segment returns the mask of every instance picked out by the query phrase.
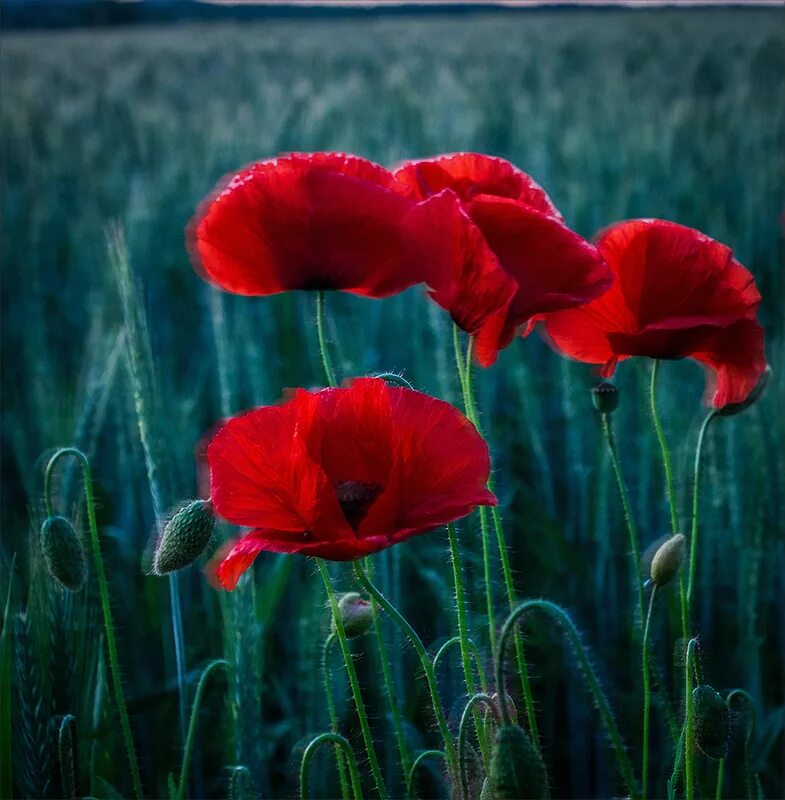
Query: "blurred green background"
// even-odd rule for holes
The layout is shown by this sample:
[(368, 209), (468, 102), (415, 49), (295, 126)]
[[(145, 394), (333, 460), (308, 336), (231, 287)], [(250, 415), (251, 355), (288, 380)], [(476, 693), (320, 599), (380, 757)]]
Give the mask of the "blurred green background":
[[(312, 297), (241, 298), (215, 293), (191, 271), (182, 230), (200, 200), (226, 171), (285, 150), (345, 149), (384, 163), (456, 150), (475, 150), (509, 158), (544, 186), (571, 225), (586, 237), (619, 218), (651, 215), (681, 221), (729, 244), (758, 281), (773, 382), (765, 398), (747, 413), (712, 425), (706, 453), (696, 622), (706, 680), (720, 690), (740, 686), (751, 693), (759, 710), (752, 752), (767, 796), (783, 795), (783, 521), (785, 513), (782, 190), (785, 183), (785, 28), (781, 11), (546, 12), (439, 17), (170, 26), (2, 34), (2, 63), (2, 597), (17, 554), (10, 615), (14, 792), (25, 797), (59, 796), (54, 738), (61, 714), (77, 715), (84, 793), (111, 796), (99, 776), (129, 795), (129, 779), (102, 663), (96, 587), (67, 596), (48, 581), (35, 536), (42, 519), (42, 469), (54, 447), (75, 443), (91, 455), (100, 503), (99, 516), (142, 775), (150, 796), (163, 796), (181, 753), (167, 581), (145, 575), (153, 511), (124, 356), (124, 317), (106, 243), (109, 223), (122, 228), (139, 303), (130, 312), (150, 341), (149, 398), (164, 506), (196, 493), (195, 447), (221, 415), (276, 400), (287, 386), (320, 384)], [(560, 359), (535, 335), (514, 344), (476, 380), (520, 596), (544, 596), (568, 607), (585, 635), (632, 753), (639, 753), (639, 656), (629, 634), (634, 605), (624, 520), (588, 391), (596, 379), (589, 367)], [(216, 594), (196, 568), (180, 576), (190, 679), (208, 659), (224, 655), (237, 666), (233, 678), (207, 691), (191, 786), (193, 796), (226, 796), (229, 766), (244, 763), (263, 797), (294, 796), (298, 746), (329, 725), (318, 666), (328, 621), (320, 581), (307, 560), (262, 556), (241, 590), (230, 596)], [(415, 289), (386, 301), (329, 297), (329, 330), (342, 376), (400, 369), (418, 388), (458, 403), (448, 317)], [(610, 752), (567, 647), (549, 623), (536, 621), (527, 644), (554, 797), (610, 797), (618, 788)], [(433, 648), (453, 634), (454, 618), (445, 535), (438, 531), (375, 558), (378, 580)], [(617, 371), (622, 405), (613, 419), (644, 545), (669, 530), (662, 472), (647, 410), (648, 364), (627, 362)], [(696, 364), (672, 362), (662, 369), (660, 388), (665, 426), (672, 445), (683, 524), (687, 525), (692, 461), (704, 380)], [(395, 646), (392, 671), (413, 751), (436, 742), (412, 651)], [(403, 790), (371, 641), (354, 645), (383, 765), (394, 794)], [(677, 712), (681, 672), (673, 656), (677, 628), (676, 590), (668, 588), (655, 616), (654, 651)], [(476, 636), (484, 643), (477, 520), (460, 524)], [(662, 788), (674, 758), (661, 707), (654, 710), (652, 766)], [(727, 770), (728, 796), (742, 796), (744, 719), (736, 719)], [(442, 694), (456, 724), (462, 707), (460, 666), (455, 659), (440, 674)], [(83, 518), (78, 477), (64, 468), (57, 485), (59, 510)], [(316, 758), (315, 797), (337, 794), (331, 752)], [(343, 726), (361, 751), (341, 669), (335, 668)], [(446, 796), (437, 767), (422, 771), (421, 796)], [(702, 795), (712, 792), (715, 766), (699, 763)], [(333, 573), (340, 588), (354, 588), (340, 564)], [(389, 642), (401, 640), (385, 622)]]

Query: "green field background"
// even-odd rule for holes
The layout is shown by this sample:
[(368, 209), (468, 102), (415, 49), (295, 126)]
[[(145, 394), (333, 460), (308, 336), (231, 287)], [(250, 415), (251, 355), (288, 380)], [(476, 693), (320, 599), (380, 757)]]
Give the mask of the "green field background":
[[(129, 779), (102, 663), (100, 614), (94, 587), (68, 596), (48, 582), (35, 536), (42, 519), (42, 469), (54, 447), (75, 443), (91, 455), (124, 675), (143, 777), (150, 796), (163, 796), (181, 755), (167, 581), (145, 574), (154, 516), (124, 354), (124, 318), (106, 232), (122, 230), (140, 304), (129, 311), (149, 340), (149, 404), (164, 507), (196, 493), (195, 448), (222, 415), (277, 400), (285, 387), (320, 385), (312, 297), (301, 292), (267, 299), (233, 297), (210, 290), (190, 268), (183, 230), (198, 203), (227, 171), (286, 150), (346, 150), (385, 163), (457, 150), (483, 151), (510, 159), (544, 185), (571, 226), (587, 237), (612, 221), (641, 215), (690, 224), (731, 245), (759, 285), (773, 385), (753, 410), (713, 425), (707, 447), (695, 621), (706, 680), (718, 689), (745, 688), (758, 706), (752, 753), (767, 797), (782, 797), (784, 530), (783, 188), (785, 184), (785, 24), (781, 11), (542, 12), (446, 17), (286, 22), (2, 34), (2, 597), (17, 554), (10, 615), (14, 786), (18, 797), (57, 797), (59, 788), (55, 734), (61, 714), (77, 717), (83, 781), (96, 774), (129, 797)], [(635, 614), (625, 524), (588, 390), (597, 380), (590, 367), (559, 358), (536, 334), (512, 344), (476, 381), (520, 597), (544, 596), (567, 607), (583, 632), (632, 753), (639, 753), (639, 655), (628, 631)], [(329, 620), (314, 566), (305, 559), (263, 556), (239, 592), (217, 594), (195, 568), (180, 576), (190, 681), (210, 658), (226, 656), (237, 669), (206, 693), (191, 787), (193, 796), (226, 797), (229, 766), (247, 765), (261, 797), (295, 796), (297, 758), (307, 737), (329, 726), (318, 663)], [(329, 296), (328, 330), (342, 377), (396, 369), (422, 390), (459, 403), (448, 318), (416, 288), (386, 301)], [(608, 746), (569, 650), (553, 626), (544, 620), (527, 627), (532, 678), (554, 797), (610, 797), (620, 791)], [(453, 598), (444, 532), (436, 532), (375, 557), (377, 578), (433, 649), (454, 633)], [(620, 408), (615, 417), (623, 464), (644, 545), (669, 530), (662, 471), (647, 412), (648, 363), (630, 361), (619, 368)], [(660, 394), (684, 528), (688, 525), (692, 460), (702, 409), (703, 374), (693, 362), (668, 362), (661, 370)], [(414, 655), (385, 621), (393, 678), (413, 751), (436, 743)], [(396, 797), (404, 790), (372, 645), (363, 640), (354, 644), (383, 767)], [(668, 587), (654, 621), (654, 652), (677, 713), (681, 670), (674, 660), (678, 592)], [(478, 521), (473, 516), (460, 524), (474, 631), (484, 650)], [(654, 707), (652, 775), (663, 789), (674, 759), (662, 709)], [(747, 718), (735, 720), (727, 772), (728, 797), (743, 796), (742, 747)], [(456, 724), (463, 704), (460, 664), (453, 658), (439, 674), (441, 692)], [(64, 469), (58, 482), (58, 510), (83, 520), (79, 477)], [(314, 797), (336, 796), (332, 754), (315, 759)], [(342, 727), (361, 751), (342, 670), (335, 667)], [(422, 770), (421, 797), (446, 796), (437, 764)], [(712, 794), (716, 767), (705, 759), (697, 765), (701, 796)], [(108, 798), (110, 790), (92, 778), (82, 791)], [(349, 573), (334, 566), (338, 587), (353, 588)], [(495, 588), (500, 615), (504, 605), (501, 576)]]

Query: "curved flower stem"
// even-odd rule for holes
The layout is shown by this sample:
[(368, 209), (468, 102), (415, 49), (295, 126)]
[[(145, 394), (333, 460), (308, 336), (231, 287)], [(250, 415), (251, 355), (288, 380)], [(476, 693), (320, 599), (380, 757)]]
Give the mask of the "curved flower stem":
[(678, 780), (682, 769), (685, 735), (685, 727), (683, 724), (677, 744), (674, 759), (674, 767), (670, 778), (667, 785), (667, 796), (668, 800), (674, 800)]
[(432, 704), (438, 727), (445, 744), (445, 752), (448, 765), (453, 777), (457, 777), (458, 773), (457, 755), (455, 745), (444, 714), (439, 696), (435, 674), (431, 660), (419, 636), (409, 623), (385, 597), (372, 582), (358, 560), (353, 562), (356, 577), (362, 586), (372, 595), (379, 605), (396, 623), (412, 644), (420, 659), (426, 678), (431, 696)]
[(651, 697), (649, 663), (649, 640), (650, 626), (657, 588), (656, 583), (652, 589), (649, 601), (642, 641), (642, 669), (644, 698), (642, 746), (643, 750), (642, 761), (642, 776), (641, 787), (642, 800), (646, 800), (647, 794), (649, 763), (649, 737)]
[[(474, 695), (475, 691), (474, 677), (471, 665), (466, 605), (462, 577), (460, 554), (454, 523), (449, 523), (447, 527), (450, 553), (454, 580), (458, 626), (461, 657), (466, 687), (469, 696)], [(488, 767), (490, 756), (484, 724), (478, 713), (474, 713), (474, 721), (483, 762)]]
[(188, 776), (201, 704), (207, 681), (211, 673), (216, 669), (220, 667), (227, 669), (229, 664), (223, 659), (217, 659), (207, 665), (201, 675), (195, 694), (190, 717), (177, 791), (176, 800), (183, 800), (188, 782)]
[(712, 409), (704, 419), (700, 429), (696, 446), (694, 468), (693, 487), (692, 525), (691, 530), (687, 593), (687, 617), (689, 621), (696, 574), (699, 524), (699, 504), (702, 452), (706, 434), (710, 423), (716, 417), (716, 412)]
[(715, 800), (720, 800), (723, 796), (723, 789), (724, 777), (725, 763), (726, 759), (724, 757), (719, 760), (715, 796)]
[(320, 352), (320, 356), (328, 386), (336, 386), (337, 382), (327, 344), (325, 330), (325, 294), (323, 290), (318, 290), (316, 294), (316, 325)]
[(46, 467), (44, 483), (44, 498), (47, 515), (52, 517), (51, 488), (52, 474), (57, 461), (66, 456), (72, 456), (80, 462), (82, 472), (89, 529), (102, 609), (108, 654), (116, 706), (121, 726), (121, 730), (129, 763), (135, 796), (139, 800), (143, 797), (141, 781), (121, 678), (114, 625), (112, 617), (107, 581), (101, 551), (95, 512), (95, 504), (90, 466), (87, 457), (78, 448), (68, 447), (60, 449), (53, 454)]
[(408, 800), (414, 800), (415, 796), (413, 792), (414, 784), (414, 776), (421, 763), (427, 758), (437, 757), (445, 759), (445, 755), (443, 751), (431, 749), (421, 752), (414, 760), (407, 776), (407, 796)]
[(756, 708), (753, 699), (749, 693), (742, 689), (734, 689), (727, 694), (726, 701), (729, 708), (736, 697), (743, 698), (747, 703), (750, 709), (751, 717), (745, 737), (744, 746), (745, 783), (747, 792), (748, 800), (754, 800), (762, 794), (756, 791), (755, 785), (758, 781), (757, 774), (753, 783), (753, 772), (751, 768), (750, 747), (754, 734), (756, 723)]
[(320, 734), (310, 741), (306, 747), (302, 757), (300, 772), (300, 797), (304, 800), (308, 797), (308, 783), (310, 763), (317, 748), (326, 743), (334, 742), (337, 748), (342, 749), (349, 765), (354, 800), (363, 800), (359, 774), (354, 753), (347, 739), (341, 735), (333, 732)]
[[(533, 609), (542, 610), (554, 618), (564, 632), (571, 644), (579, 661), (585, 679), (606, 731), (611, 741), (624, 782), (632, 800), (639, 800), (639, 793), (632, 767), (608, 701), (600, 685), (577, 630), (568, 613), (561, 607), (549, 601), (540, 599), (530, 599), (522, 602), (513, 610), (505, 622), (501, 632), (499, 652), (496, 664), (497, 684), (502, 685), (504, 666), (504, 655), (507, 642), (514, 629), (519, 618), (526, 612)], [(500, 704), (504, 724), (510, 724), (509, 712), (506, 703)]]
[[(322, 650), (322, 670), (325, 693), (327, 700), (332, 732), (338, 734), (338, 720), (332, 686), (332, 679), (329, 663), (329, 654), (332, 643), (336, 641), (336, 634), (332, 632), (326, 638)], [(342, 748), (340, 744), (336, 743), (336, 761), (338, 767), (342, 798), (348, 800), (349, 787), (347, 781), (346, 770)]]
[(685, 795), (686, 800), (693, 800), (694, 794), (694, 775), (693, 764), (694, 742), (694, 715), (692, 693), (692, 680), (695, 667), (695, 650), (697, 646), (697, 638), (692, 638), (687, 645), (685, 667), (685, 739), (684, 743)]
[[(533, 699), (524, 650), (520, 635), (516, 629), (514, 636), (517, 664), (531, 738), (537, 751), (541, 754), (541, 746)], [(510, 611), (514, 608), (516, 601), (513, 578), (499, 510), (497, 506), (491, 506), (491, 512), (502, 569), (506, 594)], [(474, 397), (472, 382), (472, 367), (474, 344), (474, 337), (469, 337), (465, 363), (465, 377), (463, 382), (464, 394), (464, 403), (467, 415), (479, 433), (484, 438)], [(486, 590), (490, 601), (490, 576), (489, 558), (485, 558), (486, 578)], [(497, 649), (493, 646), (495, 635), (495, 624), (489, 615), (489, 624), (493, 633), (491, 637), (492, 655), (498, 657)], [(489, 491), (494, 492), (494, 481), (492, 471), (488, 481)], [(484, 507), (480, 507), (481, 528), (486, 512)], [(454, 343), (458, 348), (457, 326), (454, 326)], [(488, 541), (487, 524), (483, 532), (483, 542)], [(497, 690), (502, 697), (504, 693), (504, 685), (498, 685)], [(461, 362), (461, 352), (456, 349), (456, 362)], [(487, 551), (485, 547), (484, 557)]]
[(469, 716), (473, 716), (476, 730), (479, 738), (481, 728), (478, 722), (480, 718), (479, 713), (475, 707), (480, 703), (484, 703), (491, 711), (496, 719), (497, 723), (500, 721), (498, 712), (491, 697), (485, 693), (475, 693), (469, 700), (461, 716), (458, 741), (458, 755), (460, 766), (463, 798), (469, 798), (468, 780), (466, 772), (465, 750)]
[(639, 621), (643, 621), (644, 615), (644, 595), (641, 568), (639, 540), (629, 498), (629, 494), (623, 475), (611, 423), (610, 414), (602, 414), (602, 425), (619, 491), (629, 538), (633, 561), (634, 579), (637, 597)]
[(348, 675), (354, 702), (372, 774), (381, 800), (386, 800), (388, 795), (375, 752), (367, 717), (353, 660), (341, 617), (337, 599), (332, 584), (326, 564), (323, 560), (316, 558), (316, 562), (325, 586), (335, 625), (336, 634), (343, 656)]
[[(479, 652), (474, 642), (470, 637), (467, 641), (470, 652), (474, 660), (482, 692), (487, 693), (488, 689), (487, 678), (481, 660)], [(433, 659), (433, 666), (435, 673), (439, 664), (449, 648), (460, 644), (460, 637), (456, 636), (447, 640), (439, 649)]]

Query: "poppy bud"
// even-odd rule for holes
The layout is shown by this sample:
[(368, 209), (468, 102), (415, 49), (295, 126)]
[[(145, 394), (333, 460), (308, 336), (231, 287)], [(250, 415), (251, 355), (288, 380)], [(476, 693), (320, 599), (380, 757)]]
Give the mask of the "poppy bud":
[(675, 577), (684, 559), (686, 547), (686, 540), (684, 534), (675, 534), (667, 539), (655, 552), (651, 562), (650, 573), (651, 581), (658, 587), (664, 586)]
[(725, 757), (728, 751), (729, 729), (729, 710), (726, 702), (714, 689), (707, 685), (700, 685), (694, 688), (692, 695), (695, 724), (695, 743), (706, 756), (713, 759), (720, 759)]
[(733, 416), (742, 412), (757, 402), (763, 395), (770, 381), (772, 372), (771, 367), (767, 365), (756, 384), (750, 392), (746, 399), (738, 403), (729, 403), (722, 407), (716, 410), (716, 414), (723, 416)]
[(497, 731), (490, 769), (492, 794), (496, 800), (541, 800), (549, 796), (546, 768), (541, 757), (528, 735), (520, 727), (513, 725), (505, 725)]
[(87, 577), (87, 559), (85, 549), (78, 535), (69, 521), (61, 516), (50, 516), (44, 522), (41, 531), (41, 549), (50, 575), (69, 591), (77, 591), (83, 587)]
[(602, 382), (591, 389), (592, 395), (592, 399), (595, 409), (604, 414), (610, 414), (617, 408), (619, 397), (619, 390), (614, 384), (607, 382)]
[[(370, 602), (361, 597), (357, 592), (348, 592), (340, 596), (338, 606), (345, 633), (348, 638), (356, 638), (368, 632), (374, 621), (375, 613)], [(335, 624), (333, 620), (332, 629), (335, 630)]]
[(156, 545), (153, 558), (153, 573), (157, 575), (165, 575), (189, 566), (204, 552), (213, 534), (215, 527), (215, 519), (210, 501), (194, 500), (185, 503), (176, 508), (164, 524), (162, 533)]

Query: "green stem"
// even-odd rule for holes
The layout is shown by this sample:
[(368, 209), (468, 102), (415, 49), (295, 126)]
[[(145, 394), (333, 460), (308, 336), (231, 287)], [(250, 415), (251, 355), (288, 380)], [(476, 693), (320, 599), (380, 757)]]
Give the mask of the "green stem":
[(650, 626), (657, 588), (656, 583), (652, 589), (649, 601), (642, 641), (642, 671), (644, 696), (643, 719), (643, 731), (642, 780), (641, 784), (642, 792), (642, 800), (646, 800), (647, 794), (649, 763), (649, 737), (651, 697), (649, 663), (649, 642)]
[(724, 757), (719, 760), (715, 796), (715, 800), (722, 800), (723, 794), (724, 773), (726, 760)]
[[(477, 693), (472, 695), (462, 713), (459, 727), (458, 748), (458, 755), (460, 766), (462, 792), (465, 799), (470, 797), (466, 771), (465, 748), (469, 717), (472, 715), (479, 740), (480, 730), (484, 730), (479, 723), (480, 717), (476, 707), (479, 703), (483, 703), (490, 709), (499, 724), (499, 713), (491, 697), (485, 693)], [(504, 698), (499, 694), (500, 703), (505, 703)]]
[[(533, 609), (542, 610), (555, 619), (568, 638), (580, 663), (583, 674), (606, 731), (611, 741), (624, 782), (632, 800), (639, 800), (639, 794), (632, 767), (608, 701), (600, 685), (575, 625), (565, 610), (550, 601), (539, 599), (530, 599), (522, 602), (513, 610), (505, 622), (501, 632), (499, 652), (496, 663), (496, 674), (497, 684), (502, 686), (504, 667), (504, 655), (507, 642), (514, 629), (519, 618), (526, 612)], [(504, 724), (511, 724), (506, 702), (500, 704)]]
[(322, 745), (331, 742), (335, 743), (337, 747), (342, 749), (348, 762), (354, 796), (354, 800), (363, 800), (361, 784), (355, 756), (350, 744), (342, 735), (332, 732), (320, 734), (310, 741), (303, 754), (300, 771), (300, 797), (304, 800), (308, 797), (309, 770), (311, 760), (317, 748)]
[(691, 638), (687, 646), (685, 665), (685, 739), (684, 746), (685, 794), (686, 800), (693, 800), (694, 794), (694, 769), (693, 765), (694, 743), (694, 715), (692, 693), (692, 684), (695, 654), (695, 649), (697, 645), (697, 639)]
[[(331, 672), (329, 664), (329, 653), (331, 645), (336, 639), (335, 633), (330, 633), (325, 640), (322, 651), (322, 670), (325, 692), (327, 700), (332, 732), (338, 734), (339, 727), (332, 686)], [(347, 800), (349, 788), (347, 780), (346, 771), (342, 749), (340, 745), (336, 743), (336, 761), (338, 767), (342, 799)]]
[[(534, 703), (522, 639), (516, 629), (514, 636), (516, 659), (530, 733), (536, 749), (541, 755), (541, 747)], [(497, 506), (491, 506), (491, 512), (501, 564), (507, 600), (510, 611), (515, 607), (516, 599), (513, 579), (500, 513)], [(474, 337), (470, 337), (466, 355), (464, 387), (464, 403), (468, 417), (480, 434), (484, 438), (475, 401), (472, 382)], [(495, 490), (492, 470), (488, 482), (489, 491)], [(486, 588), (489, 588), (489, 564), (486, 558)], [(481, 528), (486, 511), (484, 507), (480, 507)], [(505, 690), (500, 684), (496, 689), (502, 697)], [(487, 526), (483, 532), (483, 542), (488, 539)], [(497, 658), (497, 651), (493, 644), (492, 636), (492, 655)], [(495, 632), (495, 625), (489, 616), (490, 627)], [(456, 360), (460, 362), (460, 352), (456, 351)], [(456, 335), (453, 342), (459, 342)]]
[[(470, 697), (475, 693), (474, 675), (472, 670), (469, 643), (467, 615), (459, 548), (454, 523), (449, 523), (447, 528), (455, 591), (459, 640), (462, 664), (467, 692)], [(490, 762), (490, 754), (484, 724), (478, 713), (474, 713), (474, 721), (483, 762), (487, 767)]]
[(418, 754), (414, 760), (407, 776), (407, 796), (408, 800), (414, 800), (415, 796), (413, 792), (414, 784), (414, 776), (416, 771), (424, 760), (428, 758), (438, 757), (444, 759), (446, 755), (441, 751), (432, 749), (426, 750)]
[(622, 471), (609, 414), (602, 414), (602, 424), (622, 504), (625, 521), (628, 533), (633, 561), (634, 577), (638, 606), (638, 618), (642, 621), (644, 617), (644, 600), (643, 581), (640, 556), (639, 540), (629, 498), (629, 494)]
[(356, 560), (353, 564), (356, 577), (362, 586), (373, 596), (384, 611), (392, 618), (412, 644), (420, 659), (426, 678), (431, 696), (432, 704), (438, 727), (445, 744), (445, 751), (448, 765), (454, 779), (459, 775), (456, 748), (446, 720), (438, 693), (438, 688), (432, 663), (420, 638), (408, 622), (386, 598), (372, 582), (364, 570), (360, 562)]
[(121, 730), (129, 763), (136, 800), (141, 800), (143, 794), (140, 776), (121, 678), (115, 632), (110, 605), (108, 587), (101, 551), (95, 512), (95, 505), (90, 466), (87, 457), (78, 449), (69, 447), (60, 449), (51, 457), (46, 468), (44, 484), (44, 493), (47, 515), (52, 517), (51, 483), (54, 466), (59, 459), (65, 456), (73, 456), (80, 462), (83, 478), (87, 513), (102, 609), (109, 661), (117, 711), (120, 718)]
[(323, 290), (318, 290), (316, 296), (316, 322), (321, 361), (325, 374), (328, 386), (336, 386), (337, 382), (327, 344), (325, 330), (325, 294)]
[[(488, 689), (487, 677), (481, 661), (480, 654), (474, 642), (469, 637), (468, 642), (469, 650), (474, 660), (482, 692), (487, 693)], [(460, 644), (460, 637), (456, 636), (447, 640), (439, 649), (433, 659), (433, 666), (435, 673), (439, 664), (449, 648)]]
[(182, 800), (185, 796), (189, 771), (202, 699), (209, 676), (216, 669), (220, 667), (227, 669), (229, 663), (222, 659), (217, 659), (208, 664), (203, 671), (196, 689), (189, 722), (177, 791), (176, 800)]
[(716, 412), (712, 409), (704, 419), (700, 429), (696, 446), (694, 467), (693, 486), (692, 524), (690, 540), (689, 573), (687, 591), (687, 618), (689, 622), (696, 575), (699, 525), (699, 504), (702, 452), (706, 433), (711, 422), (716, 417)]
[(678, 781), (682, 768), (685, 733), (685, 726), (682, 724), (681, 732), (677, 743), (674, 760), (674, 766), (671, 777), (668, 781), (668, 785), (667, 794), (668, 800), (674, 800)]
[(326, 564), (323, 559), (315, 559), (324, 583), (334, 621), (336, 634), (343, 656), (366, 751), (377, 792), (382, 800), (387, 800), (387, 792), (376, 755), (354, 663), (342, 621), (337, 599), (332, 584)]

